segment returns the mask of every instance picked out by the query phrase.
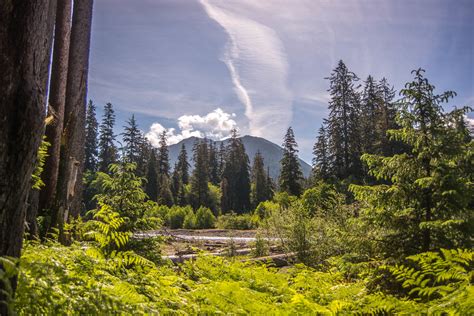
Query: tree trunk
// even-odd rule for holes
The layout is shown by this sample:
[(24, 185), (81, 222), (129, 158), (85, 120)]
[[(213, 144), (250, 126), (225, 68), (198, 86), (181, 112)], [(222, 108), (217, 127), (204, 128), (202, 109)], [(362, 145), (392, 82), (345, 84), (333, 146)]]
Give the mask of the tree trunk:
[(56, 15), (55, 37), (51, 75), (48, 115), (53, 117), (53, 121), (46, 127), (46, 140), (51, 144), (48, 151), (48, 156), (46, 159), (42, 178), (46, 186), (40, 191), (39, 211), (48, 210), (46, 215), (51, 215), (51, 211), (54, 207), (54, 202), (56, 195), (59, 166), (61, 137), (63, 129), (64, 113), (66, 94), (67, 72), (68, 67), (71, 20), (71, 13), (72, 5), (71, 0), (58, 0)]
[[(40, 190), (36, 189), (31, 189), (28, 195), (26, 221), (27, 226), (26, 227), (27, 233), (29, 233), (29, 237), (32, 238), (38, 235), (38, 231), (37, 218), (39, 206), (40, 198)], [(51, 48), (53, 40), (53, 33), (55, 26), (54, 20), (55, 20), (57, 4), (57, 0), (49, 1), (49, 6), (48, 13), (49, 19), (47, 32), (48, 36), (46, 40), (48, 41), (48, 48), (47, 57), (44, 59), (41, 72), (41, 77), (48, 80), (49, 76), (49, 69), (51, 57)], [(45, 110), (47, 107), (47, 100), (46, 96), (48, 95), (48, 86), (46, 83), (45, 98), (44, 102), (45, 106)], [(42, 136), (44, 133), (44, 125), (41, 134)], [(39, 163), (36, 160), (34, 164), (35, 166)]]
[(60, 237), (64, 243), (63, 225), (70, 215), (75, 217), (79, 214), (82, 203), (82, 175), (84, 160), (85, 126), (86, 100), (88, 72), (93, 0), (82, 0), (74, 2), (68, 72), (65, 109), (60, 171), (58, 181), (58, 190), (59, 206), (55, 215), (52, 219), (53, 226), (59, 227)]
[[(51, 34), (48, 33), (54, 20), (50, 15), (50, 5), (52, 0), (35, 1), (27, 0), (5, 0), (0, 3), (0, 158), (0, 256), (8, 256), (19, 257), (22, 245), (28, 193), (31, 187), (31, 175), (34, 167), (43, 129), (48, 72), (49, 56), (51, 48)], [(6, 306), (0, 303), (0, 314), (7, 314)], [(4, 284), (0, 283), (0, 291)]]

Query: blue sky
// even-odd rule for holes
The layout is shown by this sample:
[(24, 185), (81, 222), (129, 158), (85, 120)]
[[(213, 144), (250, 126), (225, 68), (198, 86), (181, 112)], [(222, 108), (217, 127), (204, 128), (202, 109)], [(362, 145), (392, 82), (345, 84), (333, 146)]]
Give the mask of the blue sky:
[(237, 127), (241, 133), (264, 137), (279, 144), (288, 126), (293, 126), (299, 144), (301, 157), (310, 163), (312, 145), (323, 118), (327, 115), (328, 83), (325, 79), (340, 59), (363, 80), (370, 74), (379, 79), (386, 77), (397, 90), (411, 79), (410, 70), (420, 67), (425, 68), (429, 79), (440, 90), (455, 90), (458, 94), (453, 104), (474, 106), (474, 0), (468, 0), (231, 0), (97, 0), (94, 5), (93, 27), (88, 95), (100, 108), (108, 101), (116, 108), (118, 133), (133, 112), (142, 130), (154, 141), (158, 133), (167, 128), (171, 143), (193, 135), (219, 139), (227, 136), (231, 128)]

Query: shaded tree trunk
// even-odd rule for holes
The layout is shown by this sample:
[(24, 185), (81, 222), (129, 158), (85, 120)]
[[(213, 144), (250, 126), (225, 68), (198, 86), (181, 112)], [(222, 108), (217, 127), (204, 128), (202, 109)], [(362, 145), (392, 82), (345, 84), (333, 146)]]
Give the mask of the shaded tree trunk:
[[(29, 238), (33, 238), (34, 236), (38, 236), (38, 231), (37, 218), (40, 201), (40, 190), (36, 189), (31, 189), (28, 196), (28, 202), (26, 218), (26, 229), (29, 234)], [(51, 48), (53, 40), (53, 32), (55, 28), (54, 20), (55, 20), (57, 4), (57, 0), (49, 1), (49, 6), (48, 13), (49, 19), (47, 32), (48, 36), (46, 40), (48, 41), (48, 47), (47, 58), (44, 59), (41, 71), (41, 77), (48, 80), (49, 76), (49, 69), (51, 57)], [(47, 103), (46, 97), (48, 94), (48, 86), (46, 83), (45, 98), (45, 110), (47, 107)], [(41, 134), (43, 136), (45, 129), (44, 125)], [(35, 165), (39, 162), (35, 161)]]
[(45, 187), (41, 190), (39, 198), (39, 211), (48, 210), (46, 215), (51, 215), (51, 211), (54, 207), (54, 203), (56, 195), (59, 166), (61, 137), (63, 129), (64, 112), (66, 96), (67, 72), (68, 67), (72, 4), (70, 0), (58, 0), (56, 15), (55, 35), (50, 87), (49, 104), (48, 115), (52, 116), (53, 120), (46, 128), (45, 134), (47, 141), (51, 144), (48, 151), (48, 156), (45, 162), (44, 171), (42, 176)]
[(90, 42), (93, 0), (83, 0), (74, 2), (73, 13), (67, 82), (63, 132), (62, 136), (61, 159), (58, 183), (58, 207), (52, 219), (52, 226), (60, 228), (60, 238), (64, 243), (63, 224), (68, 221), (69, 216), (75, 216), (79, 214), (82, 203), (82, 175), (84, 160), (85, 126), (86, 100)]
[[(50, 10), (51, 0), (35, 1), (27, 0), (7, 1), (0, 2), (0, 158), (0, 256), (8, 256), (19, 257), (21, 251), (23, 236), (28, 194), (31, 187), (31, 175), (33, 171), (44, 125), (46, 91), (47, 87), (49, 58), (51, 49), (51, 25), (55, 19), (49, 15), (54, 11)], [(5, 305), (0, 304), (0, 314), (6, 314)], [(4, 284), (0, 283), (0, 291)]]

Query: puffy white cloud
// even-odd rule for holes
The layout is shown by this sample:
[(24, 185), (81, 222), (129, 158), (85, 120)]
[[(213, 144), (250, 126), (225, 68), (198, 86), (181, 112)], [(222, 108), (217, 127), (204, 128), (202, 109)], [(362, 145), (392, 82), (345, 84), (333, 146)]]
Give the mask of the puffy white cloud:
[(216, 140), (221, 140), (229, 137), (232, 129), (237, 128), (237, 124), (233, 118), (235, 115), (234, 113), (230, 114), (225, 112), (222, 109), (218, 108), (204, 116), (196, 115), (184, 115), (178, 118), (178, 124), (179, 130), (172, 128), (166, 128), (158, 122), (151, 125), (150, 129), (145, 135), (154, 147), (159, 147), (159, 135), (164, 131), (166, 131), (169, 145), (176, 144), (182, 140), (193, 136), (203, 138), (205, 137)]

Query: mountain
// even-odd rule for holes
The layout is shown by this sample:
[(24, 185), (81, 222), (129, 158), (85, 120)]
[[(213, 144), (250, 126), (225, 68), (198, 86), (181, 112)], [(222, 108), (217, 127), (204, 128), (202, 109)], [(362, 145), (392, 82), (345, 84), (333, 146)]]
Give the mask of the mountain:
[[(253, 159), (257, 151), (260, 151), (264, 159), (265, 167), (269, 167), (270, 175), (273, 179), (277, 179), (280, 172), (280, 161), (283, 155), (283, 149), (278, 145), (263, 138), (246, 135), (246, 136), (241, 137), (242, 142), (249, 157), (250, 161), (250, 165), (252, 167)], [(191, 170), (193, 167), (192, 155), (193, 156), (192, 150), (195, 143), (199, 138), (195, 137), (191, 137), (183, 140), (176, 144), (169, 146), (170, 165), (173, 167), (178, 157), (182, 145), (184, 142), (188, 156), (188, 160), (191, 165)], [(302, 160), (300, 158), (299, 160), (304, 177), (309, 177), (311, 170), (311, 166)], [(228, 143), (227, 139), (222, 141), (216, 141), (217, 145), (218, 149), (221, 142)]]

